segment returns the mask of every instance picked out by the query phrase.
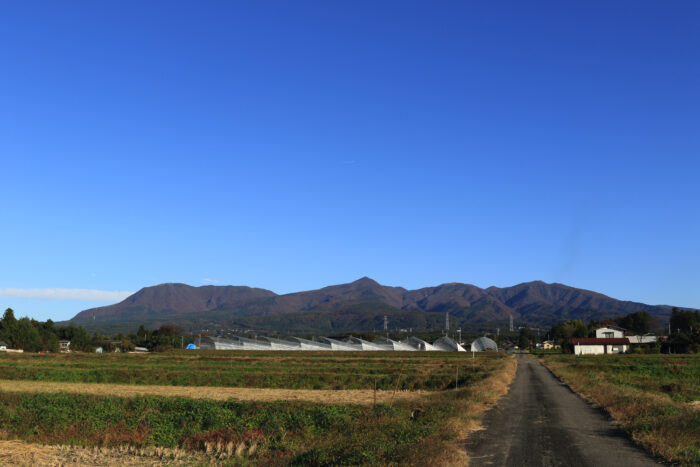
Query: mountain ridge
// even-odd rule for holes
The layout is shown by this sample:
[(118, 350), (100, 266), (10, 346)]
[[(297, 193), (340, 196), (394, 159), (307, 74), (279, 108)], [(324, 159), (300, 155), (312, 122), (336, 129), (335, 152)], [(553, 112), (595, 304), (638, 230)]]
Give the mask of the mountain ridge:
[(600, 293), (556, 283), (537, 281), (526, 282), (508, 287), (488, 287), (484, 289), (474, 285), (455, 282), (412, 290), (382, 285), (367, 276), (349, 283), (333, 285), (307, 291), (280, 294), (264, 289), (245, 286), (218, 286), (208, 285), (196, 287), (180, 283), (167, 283), (143, 288), (119, 303), (82, 311), (65, 323), (82, 325), (91, 330), (133, 328), (143, 325), (154, 327), (163, 324), (175, 324), (187, 329), (223, 328), (254, 329), (284, 332), (366, 331), (382, 327), (384, 315), (389, 315), (394, 326), (422, 329), (439, 329), (444, 323), (444, 313), (448, 313), (454, 325), (466, 328), (508, 321), (511, 315), (520, 325), (549, 326), (563, 319), (607, 319), (639, 311), (647, 311), (659, 320), (666, 320), (672, 307), (666, 305), (649, 305), (637, 302), (618, 300)]

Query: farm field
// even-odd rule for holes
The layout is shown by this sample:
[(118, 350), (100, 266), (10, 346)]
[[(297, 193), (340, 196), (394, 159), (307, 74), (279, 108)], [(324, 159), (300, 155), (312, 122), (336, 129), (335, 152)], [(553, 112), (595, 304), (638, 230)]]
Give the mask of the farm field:
[[(385, 465), (439, 463), (456, 465), (464, 461), (464, 454), (456, 442), (477, 425), (480, 414), (505, 392), (515, 372), (515, 359), (502, 354), (482, 354), (472, 361), (471, 355), (362, 353), (342, 355), (315, 354), (216, 352), (181, 353), (153, 355), (13, 355), (0, 359), (5, 372), (14, 367), (25, 377), (33, 375), (36, 379), (6, 379), (0, 383), (0, 418), (6, 421), (0, 434), (5, 443), (29, 443), (37, 456), (52, 456), (56, 463), (65, 463), (66, 456), (94, 460), (85, 463), (98, 464), (123, 451), (133, 465), (150, 462), (217, 463), (228, 465), (299, 465), (360, 464)], [(184, 394), (149, 392), (149, 381), (160, 381), (160, 372), (180, 376), (191, 385), (158, 386), (158, 391), (190, 391)], [(89, 365), (94, 364), (116, 383), (85, 384), (81, 382), (96, 375)], [(59, 382), (62, 369), (81, 384)], [(78, 391), (80, 387), (99, 387), (103, 392)], [(241, 382), (237, 387), (223, 387), (222, 381)], [(315, 394), (315, 399), (299, 398), (298, 394)], [(374, 379), (380, 389), (374, 403)], [(185, 380), (184, 373), (204, 372)], [(145, 457), (133, 453), (150, 451)], [(264, 375), (264, 367), (270, 368), (270, 375)], [(459, 389), (454, 389), (457, 373)], [(148, 380), (147, 371), (156, 374)], [(312, 389), (294, 389), (301, 385)]]
[(547, 355), (540, 357), (542, 362), (574, 390), (596, 405), (604, 408), (617, 423), (637, 442), (653, 454), (672, 462), (687, 465), (700, 465), (700, 354), (625, 354), (598, 356)]
[(485, 361), (473, 369), (471, 361), (464, 354), (435, 352), (261, 352), (239, 351), (178, 351), (166, 353), (136, 354), (91, 354), (79, 353), (57, 354), (0, 354), (0, 380), (52, 381), (57, 382), (185, 386), (212, 386), (297, 389), (373, 389), (376, 381), (376, 388), (384, 390), (394, 390), (398, 380), (399, 390), (442, 390), (454, 387), (456, 370), (459, 366), (460, 384), (466, 384), (479, 380), (492, 371), (493, 362)]

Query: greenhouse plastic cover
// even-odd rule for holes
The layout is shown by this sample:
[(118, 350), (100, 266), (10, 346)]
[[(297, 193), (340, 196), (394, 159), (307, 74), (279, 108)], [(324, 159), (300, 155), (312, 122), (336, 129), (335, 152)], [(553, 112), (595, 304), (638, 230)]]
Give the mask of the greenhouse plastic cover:
[(471, 347), (471, 351), (474, 352), (488, 350), (497, 350), (497, 344), (492, 339), (485, 337), (481, 337), (472, 342)]

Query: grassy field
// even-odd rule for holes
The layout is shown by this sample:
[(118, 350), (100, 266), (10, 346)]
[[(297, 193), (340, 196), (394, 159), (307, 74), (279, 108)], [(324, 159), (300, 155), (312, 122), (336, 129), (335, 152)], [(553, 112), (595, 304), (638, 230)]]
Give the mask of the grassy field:
[[(151, 355), (16, 355), (2, 358), (3, 378), (15, 367), (14, 384), (27, 384), (18, 380), (21, 376), (48, 384), (55, 380), (90, 381), (96, 374), (91, 365), (98, 367), (110, 381), (134, 382), (127, 387), (144, 390), (149, 382), (164, 382), (158, 373), (182, 376), (177, 382), (199, 383), (202, 390), (225, 391), (221, 386), (230, 381), (255, 393), (261, 387), (275, 388), (318, 387), (322, 389), (303, 392), (340, 393), (356, 388), (373, 389), (375, 376), (385, 395), (401, 390), (422, 389), (415, 398), (392, 397), (375, 403), (334, 403), (333, 399), (317, 403), (300, 400), (220, 400), (150, 395), (128, 396), (82, 394), (60, 391), (38, 393), (27, 390), (0, 391), (0, 419), (4, 420), (0, 438), (53, 446), (69, 446), (107, 450), (108, 454), (116, 449), (160, 450), (162, 460), (176, 460), (184, 455), (206, 456), (206, 461), (234, 465), (454, 465), (464, 463), (466, 457), (456, 442), (478, 423), (479, 414), (504, 393), (515, 372), (515, 360), (502, 354), (482, 354), (473, 362), (470, 355), (442, 354), (361, 353), (336, 355), (297, 353), (210, 353), (206, 352)], [(200, 371), (204, 373), (188, 379), (183, 374)], [(460, 389), (454, 389), (458, 367)]]
[(573, 389), (595, 404), (604, 408), (633, 439), (652, 453), (669, 461), (686, 465), (700, 465), (700, 354), (679, 355), (641, 354), (634, 355), (579, 356), (567, 355), (548, 355), (540, 357), (547, 366)]
[(488, 364), (481, 364), (473, 371), (471, 362), (464, 354), (435, 352), (277, 352), (207, 351), (139, 354), (0, 354), (0, 379), (86, 383), (111, 383), (144, 385), (213, 386), (302, 389), (374, 389), (375, 381), (378, 389), (393, 390), (398, 382), (400, 390), (442, 390), (454, 387), (456, 373), (459, 367), (459, 384), (466, 385), (479, 380), (492, 371)]

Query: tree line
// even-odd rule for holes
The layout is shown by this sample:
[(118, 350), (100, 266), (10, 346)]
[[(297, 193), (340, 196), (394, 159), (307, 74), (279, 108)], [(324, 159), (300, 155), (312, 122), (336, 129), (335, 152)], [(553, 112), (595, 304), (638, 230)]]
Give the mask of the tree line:
[[(586, 325), (582, 320), (568, 320), (560, 322), (553, 326), (548, 333), (549, 338), (561, 347), (563, 352), (573, 353), (572, 338), (580, 338), (595, 337), (596, 329), (608, 325), (616, 325), (638, 335), (661, 331), (663, 327), (656, 319), (647, 312), (642, 311), (615, 318), (613, 320), (591, 321)], [(700, 312), (695, 310), (684, 310), (673, 307), (670, 319), (670, 329), (666, 339), (652, 344), (643, 344), (635, 347), (638, 351), (649, 352), (700, 352)], [(536, 341), (536, 337), (530, 329), (522, 328), (519, 335), (519, 343), (521, 348), (531, 348)]]
[(0, 320), (0, 340), (4, 341), (10, 349), (20, 349), (26, 352), (60, 352), (59, 340), (70, 341), (70, 350), (75, 351), (92, 352), (101, 347), (104, 352), (111, 352), (118, 348), (122, 351), (133, 351), (137, 346), (145, 348), (150, 351), (161, 351), (176, 348), (181, 348), (194, 341), (194, 336), (185, 336), (177, 326), (165, 325), (155, 330), (148, 330), (141, 326), (136, 333), (124, 335), (107, 336), (95, 333), (91, 335), (83, 326), (56, 326), (51, 319), (42, 322), (26, 317), (17, 319), (12, 308), (7, 308)]

